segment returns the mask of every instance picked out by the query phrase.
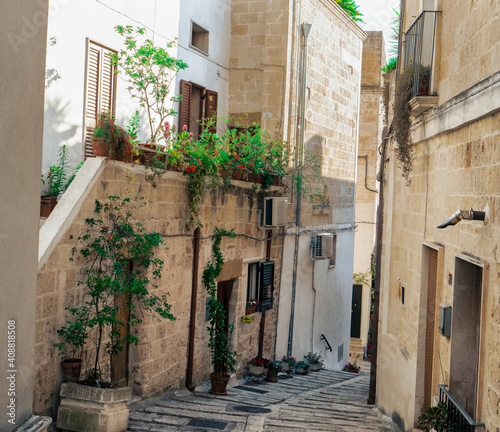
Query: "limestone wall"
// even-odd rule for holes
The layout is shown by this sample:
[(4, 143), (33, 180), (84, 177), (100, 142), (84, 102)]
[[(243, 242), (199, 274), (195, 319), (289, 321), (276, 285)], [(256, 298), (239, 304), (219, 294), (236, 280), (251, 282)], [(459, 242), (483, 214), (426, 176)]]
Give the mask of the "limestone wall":
[[(497, 240), (500, 234), (500, 202), (497, 172), (500, 164), (500, 114), (497, 113), (416, 145), (416, 154), (411, 184), (408, 188), (395, 161), (394, 146), (389, 149), (390, 163), (387, 167), (387, 210), (384, 227), (385, 243), (383, 268), (388, 270), (384, 275), (382, 289), (382, 330), (380, 338), (380, 356), (378, 380), (378, 405), (394, 418), (402, 419), (407, 431), (418, 416), (421, 402), (421, 342), (424, 338), (425, 319), (421, 319), (425, 311), (421, 301), (426, 292), (421, 286), (425, 273), (423, 251), (424, 245), (440, 249), (440, 261), (437, 278), (436, 313), (441, 302), (453, 305), (456, 273), (455, 260), (458, 255), (484, 265), (479, 355), (477, 420), (486, 423), (486, 430), (494, 430), (500, 423), (498, 409), (500, 390), (497, 358), (500, 354), (500, 316), (499, 311), (500, 293), (497, 278), (500, 270), (497, 252)], [(434, 350), (432, 396), (437, 396), (437, 384), (450, 383), (451, 345), (460, 343), (458, 333), (453, 340), (453, 321), (451, 339), (437, 333), (437, 315), (434, 327)], [(487, 211), (487, 222), (464, 221), (442, 230), (436, 227), (456, 211), (470, 209)], [(397, 385), (387, 379), (399, 370)], [(401, 301), (401, 286), (405, 286), (405, 303)], [(402, 383), (414, 383), (415, 387)]]
[[(82, 230), (84, 218), (92, 217), (95, 199), (104, 200), (109, 194), (125, 196), (125, 189), (133, 198), (141, 184), (146, 205), (133, 214), (142, 220), (146, 229), (160, 232), (164, 237), (166, 249), (161, 249), (158, 256), (166, 263), (158, 291), (168, 294), (176, 321), (160, 321), (146, 317), (143, 323), (132, 328), (132, 332), (139, 337), (139, 345), (129, 347), (129, 384), (137, 395), (144, 397), (184, 387), (186, 371), (193, 260), (193, 238), (185, 230), (187, 194), (184, 177), (180, 173), (168, 172), (160, 179), (156, 188), (144, 182), (144, 167), (131, 167), (119, 162), (107, 161), (100, 179), (93, 188), (67, 233), (38, 274), (38, 286), (36, 325), (34, 411), (38, 413), (46, 412), (54, 416), (61, 379), (60, 359), (53, 344), (59, 341), (56, 331), (67, 320), (64, 307), (80, 305), (82, 295), (76, 281), (80, 278), (81, 260), (69, 261), (75, 241), (69, 238), (70, 234), (76, 235)], [(263, 240), (265, 233), (257, 228), (258, 197), (249, 183), (235, 182), (223, 192), (206, 192), (200, 213), (202, 222), (198, 296), (196, 319), (194, 370), (195, 384), (208, 379), (211, 368), (205, 317), (206, 291), (201, 282), (201, 274), (212, 254), (210, 237), (215, 226)], [(240, 320), (244, 314), (247, 291), (247, 263), (266, 260), (266, 243), (243, 237), (222, 240), (222, 251), (226, 262), (220, 280), (235, 280), (229, 308), (229, 323), (234, 321), (235, 329), (232, 338), (232, 347), (237, 350), (239, 363), (238, 376), (242, 375), (247, 361), (258, 353), (259, 328), (261, 313), (254, 314), (255, 322), (245, 326)], [(263, 355), (269, 357), (273, 355), (276, 307), (266, 313), (266, 319)], [(281, 237), (272, 240), (271, 259), (275, 261), (276, 297), (279, 291), (278, 281), (280, 268)], [(133, 177), (135, 181), (126, 182), (126, 176)]]

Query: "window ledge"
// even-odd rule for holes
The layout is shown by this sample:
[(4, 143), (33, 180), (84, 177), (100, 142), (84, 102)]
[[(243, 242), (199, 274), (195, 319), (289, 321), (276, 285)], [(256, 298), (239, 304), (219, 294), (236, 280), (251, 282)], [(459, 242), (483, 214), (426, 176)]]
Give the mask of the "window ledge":
[(410, 113), (411, 117), (416, 117), (425, 112), (436, 106), (438, 102), (438, 95), (434, 96), (416, 96), (412, 98), (409, 102), (410, 108), (411, 109)]

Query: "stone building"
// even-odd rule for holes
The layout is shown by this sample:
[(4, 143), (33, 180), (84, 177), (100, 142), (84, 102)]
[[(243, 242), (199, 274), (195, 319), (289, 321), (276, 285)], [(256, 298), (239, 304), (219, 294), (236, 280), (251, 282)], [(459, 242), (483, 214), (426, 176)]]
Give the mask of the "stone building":
[(383, 124), (382, 112), (383, 108), (382, 97), (383, 82), (381, 69), (385, 64), (384, 40), (382, 32), (368, 32), (368, 36), (363, 45), (363, 52), (361, 82), (361, 105), (359, 125), (358, 165), (357, 170), (355, 219), (357, 227), (355, 235), (354, 258), (354, 270), (351, 327), (351, 355), (362, 355), (366, 352), (369, 341), (369, 332), (371, 305), (371, 294), (373, 275), (376, 216), (378, 201), (378, 185), (376, 178), (379, 162), (379, 147), (381, 140)]
[(498, 358), (500, 354), (500, 308), (498, 241), (500, 230), (499, 184), (500, 94), (499, 76), (500, 62), (500, 9), (498, 3), (481, 0), (466, 2), (404, 0), (402, 4), (400, 34), (399, 71), (391, 75), (391, 93), (396, 92), (404, 71), (413, 66), (414, 87), (410, 102), (414, 157), (408, 187), (398, 164), (397, 144), (392, 133), (396, 125), (392, 122), (385, 144), (383, 253), (381, 277), (377, 394), (379, 407), (408, 431), (416, 427), (419, 414), (442, 398), (452, 405), (462, 407), (468, 414), (467, 422), (484, 424), (486, 431), (499, 431), (500, 372)]
[[(302, 157), (308, 161), (300, 145), (299, 125), (303, 118), (304, 149), (322, 160), (320, 176), (310, 185), (322, 194), (297, 197), (297, 185), (271, 189), (266, 195), (287, 198), (282, 224), (262, 230), (263, 193), (257, 194), (249, 183), (232, 182), (224, 193), (205, 193), (200, 213), (202, 223), (199, 273), (193, 277), (193, 236), (184, 229), (187, 201), (185, 177), (178, 173), (166, 173), (156, 189), (143, 186), (148, 211), (140, 213), (148, 226), (166, 236), (168, 251), (162, 251), (166, 272), (159, 290), (169, 292), (176, 321), (164, 323), (146, 321), (135, 329), (141, 337), (138, 347), (130, 346), (125, 378), (138, 396), (145, 397), (207, 380), (210, 370), (205, 319), (206, 294), (200, 280), (201, 271), (211, 255), (208, 239), (215, 227), (230, 229), (243, 236), (224, 240), (222, 250), (226, 263), (219, 281), (230, 284), (226, 301), (230, 322), (236, 322), (231, 345), (239, 354), (237, 377), (243, 376), (246, 362), (259, 353), (269, 358), (290, 353), (300, 359), (309, 351), (321, 352), (329, 368), (340, 369), (348, 360), (354, 238), (354, 205), (361, 78), (361, 56), (365, 34), (333, 0), (290, 1), (286, 0), (219, 0), (217, 9), (211, 2), (181, 1), (167, 14), (157, 2), (145, 3), (137, 20), (153, 30), (160, 41), (178, 34), (177, 56), (193, 66), (178, 74), (173, 93), (183, 95), (174, 124), (185, 125), (195, 134), (197, 120), (213, 108), (202, 101), (217, 100), (219, 119), (231, 114), (243, 128), (256, 122), (292, 145), (294, 153), (291, 163), (300, 169)], [(71, 246), (68, 236), (81, 228), (81, 221), (92, 213), (94, 199), (127, 190), (129, 173), (123, 164), (89, 158), (77, 178), (40, 231), (35, 380), (35, 412), (54, 414), (61, 377), (59, 359), (52, 345), (58, 340), (55, 330), (65, 322), (64, 308), (79, 300), (78, 265), (69, 261)], [(97, 29), (85, 11), (65, 5), (53, 11), (53, 26), (49, 17), (49, 35), (58, 28), (56, 48), (68, 30), (58, 17), (75, 20), (78, 10), (85, 24), (74, 35), (80, 47), (79, 69), (85, 70), (84, 49), (94, 36), (104, 48), (118, 42), (112, 32), (113, 24), (128, 24), (128, 6), (108, 1), (93, 4), (111, 23), (107, 29)], [(80, 95), (71, 114), (76, 132), (71, 137), (83, 160), (85, 138), (90, 130), (84, 108), (85, 82), (74, 83), (70, 65), (64, 64), (57, 69), (62, 77), (49, 88), (48, 97), (60, 98), (75, 84)], [(274, 303), (270, 310), (254, 314), (255, 321), (249, 326), (240, 321), (251, 293), (259, 292), (254, 285), (256, 266), (265, 261), (274, 261)], [(119, 78), (117, 85), (116, 117), (123, 123), (135, 109)], [(305, 23), (313, 24), (307, 40), (309, 49), (305, 72), (301, 67), (305, 37), (301, 25)], [(144, 183), (144, 168), (129, 168), (139, 183)], [(196, 311), (189, 303), (197, 281)], [(192, 355), (192, 376), (187, 377), (189, 351)], [(190, 328), (194, 335), (193, 349), (188, 350)], [(50, 147), (63, 142), (52, 135)], [(223, 132), (225, 123), (219, 120), (217, 128)], [(167, 18), (174, 26), (167, 26), (161, 18)], [(300, 114), (301, 99), (304, 103), (304, 115)]]

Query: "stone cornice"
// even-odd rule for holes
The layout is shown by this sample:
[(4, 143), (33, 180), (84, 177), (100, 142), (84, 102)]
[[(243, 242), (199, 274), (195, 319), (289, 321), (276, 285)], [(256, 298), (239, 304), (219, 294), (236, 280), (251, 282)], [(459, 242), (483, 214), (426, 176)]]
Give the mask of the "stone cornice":
[(364, 94), (382, 94), (382, 87), (378, 86), (374, 86), (362, 85), (361, 88), (361, 93)]
[(359, 37), (362, 42), (367, 38), (367, 33), (363, 30), (359, 26), (352, 18), (348, 16), (346, 12), (333, 0), (318, 0), (323, 4), (337, 17), (344, 23)]

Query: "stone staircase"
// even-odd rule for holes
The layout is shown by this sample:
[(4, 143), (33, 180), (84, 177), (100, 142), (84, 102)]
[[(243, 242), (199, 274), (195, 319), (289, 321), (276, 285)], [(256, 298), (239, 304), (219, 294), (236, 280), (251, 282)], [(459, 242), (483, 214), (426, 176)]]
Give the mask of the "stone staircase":
[(363, 346), (360, 339), (358, 338), (351, 338), (350, 341), (350, 360), (354, 360), (359, 355), (358, 361), (364, 360), (363, 359), (364, 348)]

